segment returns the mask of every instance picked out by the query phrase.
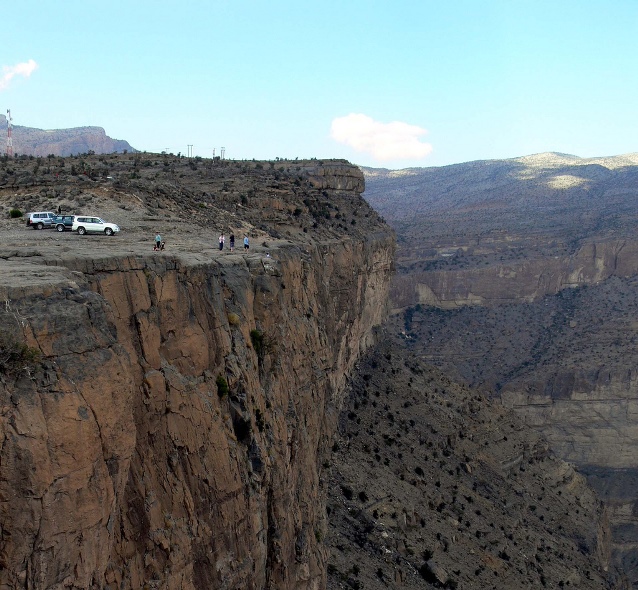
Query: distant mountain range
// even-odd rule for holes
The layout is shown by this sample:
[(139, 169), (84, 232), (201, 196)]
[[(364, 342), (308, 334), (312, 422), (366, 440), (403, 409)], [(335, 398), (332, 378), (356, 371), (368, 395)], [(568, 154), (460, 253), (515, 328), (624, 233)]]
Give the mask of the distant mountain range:
[(558, 207), (563, 208), (566, 203), (593, 200), (598, 206), (611, 196), (615, 198), (633, 191), (638, 173), (638, 153), (607, 157), (587, 158), (552, 152), (548, 152), (516, 158), (499, 160), (482, 160), (439, 167), (410, 168), (399, 170), (362, 167), (366, 182), (365, 198), (390, 221), (407, 221), (421, 215), (428, 217), (434, 212), (462, 213), (472, 210), (515, 210), (527, 214)]
[[(52, 154), (59, 156), (68, 156), (92, 151), (99, 154), (104, 153), (112, 153), (137, 152), (127, 141), (115, 139), (107, 136), (103, 128), (95, 126), (89, 126), (65, 129), (46, 130), (16, 125), (12, 126), (12, 142), (14, 154), (24, 154), (36, 156), (45, 156)], [(7, 128), (7, 121), (6, 116), (0, 114), (0, 153), (5, 154)]]

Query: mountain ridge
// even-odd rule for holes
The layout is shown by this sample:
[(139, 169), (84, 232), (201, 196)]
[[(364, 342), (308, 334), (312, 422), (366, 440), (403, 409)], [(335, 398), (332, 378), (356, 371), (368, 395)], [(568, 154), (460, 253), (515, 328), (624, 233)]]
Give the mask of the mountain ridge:
[[(48, 130), (18, 125), (12, 125), (12, 142), (14, 154), (23, 154), (42, 157), (52, 154), (56, 156), (68, 156), (76, 154), (92, 152), (98, 154), (132, 152), (138, 152), (126, 141), (108, 137), (104, 128), (97, 126), (87, 126)], [(8, 125), (6, 115), (0, 115), (0, 133), (5, 134)]]

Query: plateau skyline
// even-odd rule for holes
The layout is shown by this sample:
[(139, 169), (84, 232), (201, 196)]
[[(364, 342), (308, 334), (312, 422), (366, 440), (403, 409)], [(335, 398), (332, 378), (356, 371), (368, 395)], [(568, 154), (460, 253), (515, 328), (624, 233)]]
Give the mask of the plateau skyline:
[(0, 114), (11, 108), (14, 125), (51, 129), (98, 125), (112, 138), (125, 139), (139, 151), (167, 151), (210, 157), (224, 146), (227, 159), (344, 158), (359, 165), (392, 168), (443, 165), (481, 159), (511, 158), (548, 150), (588, 157), (637, 152), (638, 120), (634, 104), (638, 89), (636, 69), (638, 4), (628, 0), (607, 3), (597, 0), (550, 2), (462, 1), (445, 4), (428, 0), (420, 2), (308, 2), (250, 0), (174, 3), (162, 1), (64, 2), (26, 0), (3, 10), (3, 48), (0, 60)]

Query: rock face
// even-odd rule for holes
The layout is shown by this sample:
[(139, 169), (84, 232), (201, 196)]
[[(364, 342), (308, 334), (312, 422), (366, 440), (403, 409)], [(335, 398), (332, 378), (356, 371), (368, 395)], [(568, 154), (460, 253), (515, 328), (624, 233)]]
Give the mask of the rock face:
[[(98, 154), (119, 153), (126, 151), (136, 152), (127, 141), (114, 139), (107, 136), (104, 129), (100, 127), (90, 126), (66, 129), (46, 130), (17, 125), (12, 126), (12, 140), (14, 153), (44, 157), (52, 154), (58, 156), (68, 156), (74, 154), (87, 153), (91, 151)], [(7, 121), (5, 115), (0, 115), (0, 134), (6, 135)]]
[(449, 270), (433, 270), (425, 272), (403, 273), (396, 277), (392, 287), (393, 305), (402, 308), (417, 304), (437, 306), (443, 309), (452, 309), (466, 305), (493, 305), (536, 301), (547, 295), (553, 295), (564, 289), (586, 285), (594, 285), (612, 276), (631, 276), (638, 273), (638, 241), (628, 239), (588, 242), (578, 248), (573, 254), (498, 264), (483, 268), (453, 269), (454, 261), (448, 262)]
[[(362, 350), (372, 342), (372, 327), (384, 319), (394, 247), (393, 234), (378, 223), (376, 233), (327, 240), (307, 234), (305, 243), (282, 241), (268, 247), (216, 258), (190, 254), (186, 242), (171, 253), (152, 257), (144, 235), (128, 242), (131, 254), (94, 254), (72, 247), (55, 251), (43, 240), (37, 253), (19, 246), (3, 255), (0, 291), (3, 302), (2, 325), (42, 354), (42, 363), (0, 377), (0, 438), (2, 445), (0, 476), (0, 586), (36, 588), (239, 588), (318, 589), (325, 585), (326, 554), (321, 542), (325, 529), (323, 464), (328, 457), (345, 379)], [(338, 164), (335, 186), (344, 178), (362, 178), (356, 169)], [(316, 181), (332, 192), (328, 174)], [(345, 196), (356, 204), (359, 198), (355, 189)]]

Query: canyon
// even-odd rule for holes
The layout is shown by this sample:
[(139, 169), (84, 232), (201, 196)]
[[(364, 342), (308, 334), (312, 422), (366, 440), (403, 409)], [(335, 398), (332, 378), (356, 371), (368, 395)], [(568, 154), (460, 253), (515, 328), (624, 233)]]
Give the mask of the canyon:
[(609, 511), (614, 563), (627, 574), (632, 588), (638, 584), (636, 497), (637, 416), (635, 299), (638, 264), (636, 232), (638, 217), (637, 206), (638, 155), (583, 159), (568, 155), (547, 153), (508, 160), (481, 161), (435, 169), (413, 169), (401, 171), (366, 170), (366, 197), (398, 232), (397, 275), (391, 290), (396, 326), (409, 341), (410, 350), (454, 379), (515, 410), (525, 422), (543, 434), (557, 455), (575, 465), (605, 501)]
[[(0, 588), (294, 589), (387, 588), (631, 587), (630, 551), (622, 563), (619, 532), (629, 538), (628, 502), (615, 500), (629, 489), (583, 451), (582, 465), (563, 461), (557, 436), (522, 411), (516, 388), (492, 372), (493, 344), (502, 341), (460, 315), (506, 308), (488, 304), (487, 279), (466, 297), (459, 283), (503, 260), (524, 260), (580, 251), (575, 229), (565, 240), (519, 231), (514, 240), (498, 241), (503, 229), (491, 226), (477, 238), (472, 204), (467, 217), (452, 211), (464, 231), (459, 239), (448, 219), (427, 214), (440, 232), (435, 243), (412, 239), (420, 230), (416, 214), (408, 219), (409, 237), (393, 216), (403, 209), (378, 205), (371, 173), (342, 160), (227, 161), (144, 153), (96, 154), (87, 152), (71, 157), (28, 157), (0, 160), (0, 396)], [(99, 216), (122, 227), (118, 236), (91, 236), (27, 228), (19, 212), (57, 210)], [(630, 297), (620, 296), (616, 311), (594, 287), (565, 290), (562, 278), (556, 295), (539, 289), (524, 309), (552, 301), (554, 323), (577, 331), (589, 325), (566, 294), (589, 295), (611, 314), (631, 314)], [(470, 342), (447, 356), (423, 349), (425, 340), (458, 344), (454, 313), (472, 334), (485, 334), (484, 350), (477, 356)], [(448, 291), (399, 286), (415, 271), (464, 271)], [(615, 226), (630, 227), (631, 219), (623, 214), (608, 228), (600, 215), (598, 242), (621, 238)], [(621, 292), (628, 295), (632, 279), (599, 267), (600, 285), (629, 280)], [(218, 235), (234, 235), (239, 248), (218, 250)], [(563, 402), (570, 397), (569, 380), (554, 385)], [(611, 262), (613, 253), (597, 245), (595, 257)], [(528, 340), (546, 341), (532, 331), (529, 315), (516, 325), (530, 325)], [(434, 291), (439, 308), (417, 299)], [(567, 225), (571, 214), (552, 215), (553, 223)], [(515, 347), (509, 346), (511, 367), (520, 367)], [(495, 225), (499, 218), (488, 210), (480, 219)], [(167, 249), (153, 252), (157, 232)], [(515, 206), (503, 218), (521, 221)], [(564, 425), (566, 449), (573, 434)], [(615, 261), (631, 249), (628, 240)], [(377, 195), (393, 195), (387, 185)], [(455, 355), (465, 363), (445, 363)]]

